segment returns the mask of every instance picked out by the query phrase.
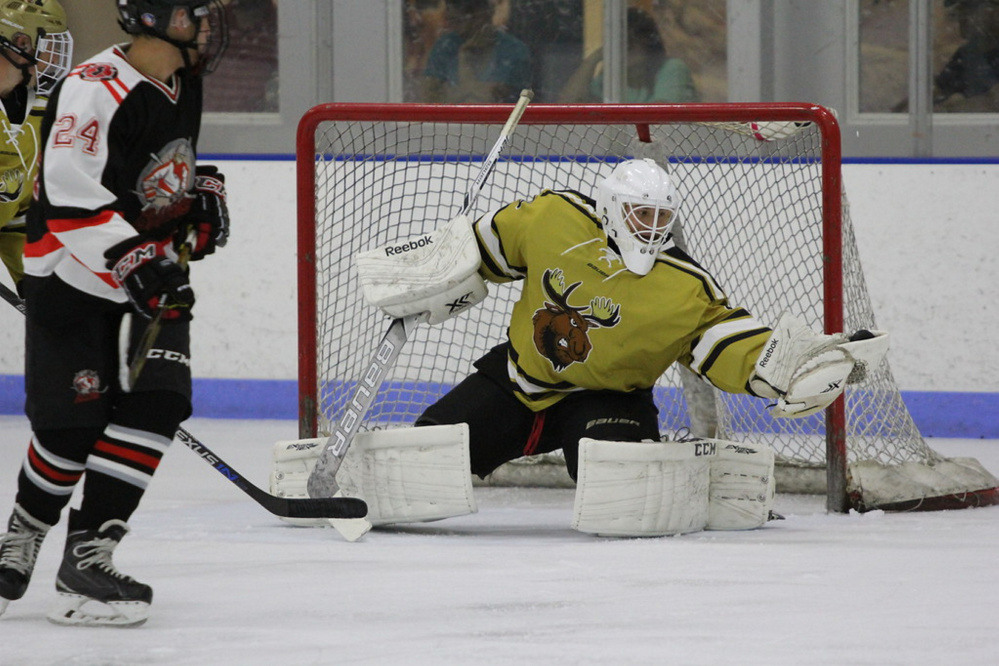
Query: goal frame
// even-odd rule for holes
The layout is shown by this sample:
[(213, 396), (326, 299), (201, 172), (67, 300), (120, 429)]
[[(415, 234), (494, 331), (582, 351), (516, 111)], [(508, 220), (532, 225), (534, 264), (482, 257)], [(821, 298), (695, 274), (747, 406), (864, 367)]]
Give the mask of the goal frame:
[[(666, 123), (704, 123), (803, 122), (814, 123), (821, 133), (821, 189), (823, 301), (823, 324), (825, 333), (843, 332), (844, 318), (843, 283), (841, 134), (834, 112), (811, 103), (729, 103), (721, 104), (541, 104), (528, 106), (519, 125), (571, 123), (597, 125), (634, 124), (639, 141), (648, 141), (650, 125)], [(315, 134), (322, 123), (331, 121), (444, 122), (501, 127), (510, 115), (510, 104), (461, 105), (368, 103), (336, 103), (314, 106), (304, 114), (298, 126), (296, 142), (296, 176), (298, 235), (298, 422), (300, 438), (318, 437), (316, 344), (318, 329), (315, 221), (316, 217), (315, 188), (317, 169)], [(848, 512), (846, 410), (842, 395), (826, 411), (826, 455), (827, 509), (834, 512)]]

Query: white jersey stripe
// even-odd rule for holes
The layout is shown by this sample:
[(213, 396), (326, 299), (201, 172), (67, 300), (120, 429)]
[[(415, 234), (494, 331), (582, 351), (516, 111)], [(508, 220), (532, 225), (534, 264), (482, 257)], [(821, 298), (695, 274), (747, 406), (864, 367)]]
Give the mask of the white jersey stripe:
[(712, 350), (720, 343), (736, 334), (767, 328), (753, 317), (748, 317), (740, 319), (722, 322), (706, 330), (697, 344), (692, 350), (692, 361), (691, 366), (696, 372), (701, 373), (701, 367), (706, 358), (710, 355)]
[(525, 277), (525, 274), (512, 268), (508, 263), (502, 251), (500, 241), (492, 227), (492, 221), (496, 211), (493, 211), (480, 218), (475, 224), (479, 239), (481, 240), (493, 263), (501, 270), (502, 274), (512, 279), (521, 279)]

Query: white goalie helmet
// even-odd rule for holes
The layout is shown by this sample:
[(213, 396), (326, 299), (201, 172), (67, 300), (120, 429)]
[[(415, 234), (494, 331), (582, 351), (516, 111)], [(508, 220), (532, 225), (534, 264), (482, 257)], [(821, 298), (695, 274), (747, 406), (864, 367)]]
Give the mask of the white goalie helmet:
[(601, 216), (608, 239), (613, 240), (619, 251), (627, 269), (642, 277), (650, 272), (663, 246), (668, 239), (675, 220), (679, 203), (679, 195), (669, 175), (654, 160), (646, 158), (624, 161), (617, 165), (609, 176), (598, 183), (596, 198), (597, 212)]

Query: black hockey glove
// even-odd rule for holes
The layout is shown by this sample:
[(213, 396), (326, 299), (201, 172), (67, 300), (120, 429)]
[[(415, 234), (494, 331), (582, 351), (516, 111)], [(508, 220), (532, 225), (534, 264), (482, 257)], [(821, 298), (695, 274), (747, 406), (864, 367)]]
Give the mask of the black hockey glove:
[(115, 282), (124, 289), (134, 308), (145, 317), (152, 318), (161, 310), (163, 321), (188, 321), (192, 320), (191, 309), (196, 301), (185, 268), (162, 254), (163, 247), (160, 243), (137, 236), (117, 244), (105, 252), (108, 267)]
[(178, 231), (176, 242), (177, 249), (188, 240), (186, 226), (194, 231), (194, 240), (190, 260), (199, 260), (215, 252), (216, 248), (225, 247), (229, 234), (229, 217), (224, 183), (225, 178), (214, 165), (197, 166), (191, 207)]

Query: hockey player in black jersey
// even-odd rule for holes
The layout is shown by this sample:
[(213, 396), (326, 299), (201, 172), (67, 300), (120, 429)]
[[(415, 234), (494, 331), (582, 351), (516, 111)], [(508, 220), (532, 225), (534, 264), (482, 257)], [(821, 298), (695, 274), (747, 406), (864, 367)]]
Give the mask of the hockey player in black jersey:
[[(223, 10), (219, 0), (118, 0), (120, 24), (131, 37), (130, 44), (114, 46), (75, 67), (55, 91), (42, 126), (43, 155), (36, 196), (28, 213), (23, 285), (26, 303), (26, 412), (34, 432), (19, 474), (16, 501), (0, 553), (0, 612), (25, 593), (44, 535), (58, 520), (77, 483), (84, 482), (79, 508), (71, 509), (63, 560), (55, 582), (61, 603), (48, 617), (57, 624), (134, 626), (146, 620), (153, 590), (116, 569), (111, 557), (180, 423), (191, 411), (189, 320), (195, 300), (185, 262), (201, 259), (227, 243), (228, 221), (223, 177), (213, 167), (195, 166), (202, 107), (202, 76), (215, 68), (228, 42)], [(134, 383), (126, 370), (150, 321), (162, 325)]]

